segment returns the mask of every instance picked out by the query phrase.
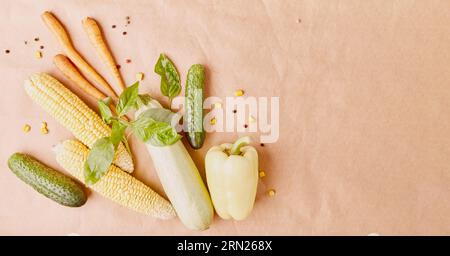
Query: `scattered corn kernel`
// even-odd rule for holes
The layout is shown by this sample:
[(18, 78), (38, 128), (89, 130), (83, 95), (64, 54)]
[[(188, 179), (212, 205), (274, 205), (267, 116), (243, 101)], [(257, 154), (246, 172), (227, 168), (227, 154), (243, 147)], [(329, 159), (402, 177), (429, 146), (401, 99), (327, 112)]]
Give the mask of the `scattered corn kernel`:
[(144, 78), (144, 73), (140, 72), (136, 74), (136, 80), (138, 81), (142, 81)]
[(48, 130), (46, 127), (42, 127), (40, 131), (41, 131), (42, 134), (48, 134), (49, 131)]
[(219, 102), (215, 103), (214, 104), (214, 109), (221, 109), (222, 108), (222, 104)]
[(41, 51), (37, 51), (35, 52), (35, 56), (37, 59), (41, 59), (42, 57), (42, 52)]
[(41, 125), (41, 129), (46, 128), (47, 128), (47, 123), (46, 122), (42, 122)]
[(241, 89), (235, 91), (235, 96), (239, 97), (244, 95), (244, 91)]
[(26, 133), (27, 133), (31, 130), (31, 126), (27, 124), (26, 123), (23, 127), (23, 131)]
[(265, 172), (264, 171), (260, 171), (259, 173), (259, 177), (262, 178), (266, 176)]
[(215, 125), (216, 123), (216, 118), (215, 117), (211, 119), (210, 122), (211, 125)]
[(253, 116), (249, 116), (249, 123), (253, 123), (257, 121), (256, 120)]
[(269, 194), (267, 195), (271, 197), (275, 196), (276, 192), (274, 189), (270, 189), (271, 190), (268, 190), (267, 194)]

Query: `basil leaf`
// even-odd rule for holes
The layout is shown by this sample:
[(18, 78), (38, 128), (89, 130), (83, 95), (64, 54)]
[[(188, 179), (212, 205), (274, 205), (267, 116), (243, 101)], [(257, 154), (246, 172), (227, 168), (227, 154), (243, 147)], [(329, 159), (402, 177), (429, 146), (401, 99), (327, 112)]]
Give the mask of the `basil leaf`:
[(127, 151), (130, 155), (132, 158), (132, 155), (130, 147), (126, 136), (122, 137), (122, 142), (124, 145)]
[(150, 137), (148, 142), (155, 146), (166, 146), (171, 145), (175, 143), (182, 138), (181, 137), (172, 127), (166, 123), (157, 122), (152, 128), (154, 132), (153, 136)]
[(161, 76), (161, 83), (160, 87), (162, 95), (169, 97), (170, 101), (179, 94), (181, 90), (180, 77), (175, 67), (175, 66), (169, 58), (163, 54), (161, 54), (155, 66), (154, 70), (157, 74)]
[[(155, 146), (164, 146), (171, 145), (178, 141), (181, 137), (171, 125), (167, 122), (162, 121), (158, 121), (151, 117), (148, 113), (152, 113), (147, 111), (147, 115), (143, 115), (145, 112), (138, 116), (138, 117), (131, 125), (133, 132), (141, 141), (145, 142), (149, 142)], [(174, 114), (169, 111), (172, 115)]]
[(112, 163), (114, 156), (115, 152), (113, 143), (109, 137), (105, 137), (96, 141), (88, 155), (87, 159), (84, 166), (84, 176), (86, 184), (91, 185), (95, 184), (106, 172)]
[(132, 124), (132, 128), (133, 132), (137, 138), (144, 142), (149, 141), (150, 137), (154, 135), (154, 132), (152, 128), (157, 122), (154, 120), (150, 118), (140, 118), (135, 120)]
[(181, 116), (176, 114), (169, 110), (164, 108), (149, 108), (140, 114), (137, 119), (142, 118), (150, 118), (156, 121), (163, 122), (167, 123), (173, 126), (178, 123), (178, 122), (181, 117)]
[(111, 134), (110, 139), (113, 144), (115, 149), (117, 149), (118, 146), (122, 140), (124, 136), (126, 128), (127, 128), (127, 124), (124, 123), (120, 120), (113, 120), (112, 123), (112, 130)]
[(148, 94), (139, 94), (136, 103), (136, 109), (138, 109), (144, 106), (147, 106), (148, 104), (151, 100), (151, 96)]
[(111, 109), (109, 107), (111, 100), (111, 99), (112, 98), (108, 97), (103, 100), (99, 100), (98, 103), (98, 105), (100, 112), (102, 118), (105, 123), (110, 124), (111, 120), (111, 119), (113, 116)]
[(136, 102), (138, 97), (138, 92), (139, 82), (136, 82), (131, 86), (125, 89), (121, 95), (120, 94), (119, 100), (116, 107), (116, 110), (119, 117), (125, 115), (125, 114), (136, 106)]

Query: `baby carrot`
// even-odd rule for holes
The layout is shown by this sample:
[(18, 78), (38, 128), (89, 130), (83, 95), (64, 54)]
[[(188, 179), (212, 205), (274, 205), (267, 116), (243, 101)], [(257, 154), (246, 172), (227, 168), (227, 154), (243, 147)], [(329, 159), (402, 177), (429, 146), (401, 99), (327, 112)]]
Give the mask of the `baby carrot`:
[(126, 87), (113, 56), (104, 38), (101, 30), (98, 24), (95, 19), (88, 17), (83, 20), (83, 25), (84, 29), (90, 40), (95, 49), (100, 57), (112, 73), (116, 81), (120, 88), (120, 90), (124, 90)]
[(73, 45), (71, 40), (67, 32), (63, 26), (57, 18), (50, 12), (46, 10), (41, 16), (41, 17), (47, 26), (53, 33), (65, 52), (69, 58), (87, 77), (103, 87), (104, 90), (112, 97), (117, 97), (116, 93), (101, 75), (79, 54)]

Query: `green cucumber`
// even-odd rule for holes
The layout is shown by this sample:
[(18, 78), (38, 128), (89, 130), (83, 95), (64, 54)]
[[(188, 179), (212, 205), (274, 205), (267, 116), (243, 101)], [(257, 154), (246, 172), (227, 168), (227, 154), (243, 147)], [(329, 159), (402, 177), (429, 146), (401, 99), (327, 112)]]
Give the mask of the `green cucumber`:
[(201, 64), (196, 64), (191, 66), (188, 72), (186, 84), (185, 94), (186, 104), (186, 112), (185, 114), (186, 120), (187, 135), (188, 141), (192, 148), (197, 149), (201, 148), (204, 142), (205, 138), (205, 132), (203, 126), (203, 93), (205, 78), (205, 73), (204, 68)]
[(87, 198), (83, 187), (72, 179), (65, 175), (45, 165), (34, 158), (28, 155), (20, 153), (15, 153), (8, 159), (8, 166), (15, 175), (24, 182), (32, 187), (38, 192), (45, 196), (62, 205), (73, 207), (80, 207), (86, 202)]

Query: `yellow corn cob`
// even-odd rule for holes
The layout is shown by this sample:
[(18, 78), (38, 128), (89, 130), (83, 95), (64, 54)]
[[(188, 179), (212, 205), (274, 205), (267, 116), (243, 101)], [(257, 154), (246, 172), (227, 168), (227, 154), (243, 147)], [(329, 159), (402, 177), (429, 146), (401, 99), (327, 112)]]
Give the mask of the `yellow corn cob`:
[[(43, 73), (38, 73), (33, 75), (25, 81), (25, 89), (28, 95), (46, 111), (58, 121), (66, 128), (73, 133), (74, 136), (90, 148), (99, 139), (110, 135), (111, 129), (108, 125), (103, 122), (101, 118), (80, 99), (61, 83), (50, 75)], [(128, 172), (132, 172), (134, 168), (131, 156), (122, 143), (118, 147), (113, 163), (122, 169)]]
[[(96, 183), (90, 187), (97, 192), (107, 198), (112, 200), (121, 205), (129, 208), (141, 213), (162, 219), (168, 219), (176, 216), (175, 212), (170, 203), (147, 186), (127, 173), (112, 164), (106, 174)], [(76, 140), (66, 140), (54, 147), (57, 163), (82, 182), (84, 182), (84, 169), (83, 167), (89, 151), (82, 143)]]

